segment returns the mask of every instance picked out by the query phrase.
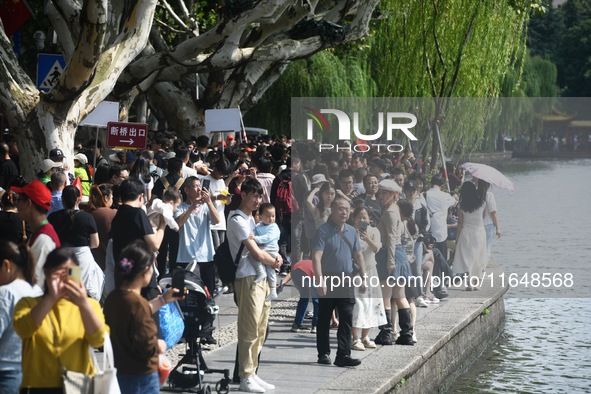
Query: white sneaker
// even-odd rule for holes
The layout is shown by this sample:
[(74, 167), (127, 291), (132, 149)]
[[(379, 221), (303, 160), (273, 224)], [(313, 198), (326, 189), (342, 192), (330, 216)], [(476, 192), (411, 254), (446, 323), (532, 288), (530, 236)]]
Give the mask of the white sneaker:
[(266, 390), (262, 387), (255, 381), (255, 377), (252, 377), (248, 378), (242, 379), (239, 387), (239, 391), (254, 393), (264, 393)]
[(254, 375), (253, 378), (256, 383), (264, 389), (267, 390), (274, 390), (275, 388), (275, 386), (271, 384), (266, 382), (256, 375)]
[(427, 304), (422, 296), (418, 296), (420, 297), (415, 298), (415, 303), (416, 307), (427, 307)]
[(423, 297), (425, 302), (428, 304), (436, 304), (440, 303), (440, 300), (438, 298), (434, 297)]

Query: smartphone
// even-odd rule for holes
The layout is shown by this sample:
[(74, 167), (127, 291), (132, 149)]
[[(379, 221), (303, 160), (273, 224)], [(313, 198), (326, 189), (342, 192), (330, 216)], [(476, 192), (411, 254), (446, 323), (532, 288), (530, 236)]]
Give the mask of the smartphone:
[(368, 223), (366, 222), (360, 222), (360, 230), (366, 232), (368, 227)]
[(202, 187), (203, 189), (207, 189), (209, 192), (210, 184), (210, 180), (206, 179), (205, 178), (202, 182)]
[(172, 287), (178, 290), (179, 291), (172, 294), (176, 297), (180, 297), (184, 296), (185, 292), (185, 274), (183, 269), (177, 269), (173, 272), (172, 279), (172, 284), (171, 282)]
[(250, 171), (251, 170), (242, 168), (238, 170), (240, 175), (246, 176), (250, 175)]
[(69, 268), (67, 273), (68, 279), (69, 279), (78, 284), (81, 282), (81, 270), (79, 266), (74, 266), (76, 267)]

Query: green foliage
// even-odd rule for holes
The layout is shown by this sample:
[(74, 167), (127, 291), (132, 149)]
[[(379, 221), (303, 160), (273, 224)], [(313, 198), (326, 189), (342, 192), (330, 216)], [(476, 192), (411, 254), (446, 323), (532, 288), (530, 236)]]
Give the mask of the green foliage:
[[(192, 2), (185, 2), (185, 6), (190, 7), (188, 10), (189, 18), (185, 16), (178, 2), (167, 2), (173, 11), (189, 29), (193, 29), (197, 28), (200, 32), (206, 31), (213, 27), (218, 21), (218, 17), (222, 10), (215, 2), (211, 2), (204, 0), (199, 0)], [(159, 31), (164, 39), (170, 47), (176, 46), (185, 40), (191, 37), (192, 33), (180, 24), (166, 8), (162, 3), (159, 3), (155, 13), (156, 26), (159, 26)]]
[[(523, 30), (529, 14), (523, 11), (532, 8), (532, 3), (528, 1), (513, 1), (509, 3), (496, 0), (473, 1), (469, 0), (443, 0), (436, 2), (421, 0), (404, 1), (392, 0), (382, 3), (382, 9), (387, 18), (382, 19), (372, 37), (373, 42), (371, 46), (372, 76), (376, 81), (380, 96), (405, 97), (473, 97), (495, 98), (500, 95), (505, 75), (513, 66), (517, 59), (515, 55), (524, 44)], [(479, 100), (468, 103), (470, 110), (465, 110), (466, 101), (436, 101), (435, 113), (443, 115), (444, 122), (440, 123), (445, 151), (469, 151), (478, 148), (484, 136), (486, 123), (495, 112), (495, 100)], [(423, 108), (426, 116), (419, 116), (419, 120), (427, 117), (430, 124), (422, 124), (419, 128), (419, 141), (435, 129), (433, 108)]]
[(375, 95), (376, 89), (375, 83), (367, 77), (367, 62), (363, 54), (353, 54), (340, 58), (335, 55), (333, 51), (328, 50), (319, 53), (308, 59), (293, 62), (277, 83), (270, 88), (255, 107), (246, 114), (244, 122), (248, 125), (264, 127), (274, 134), (289, 134), (290, 127), (291, 97), (371, 97)]
[(538, 55), (555, 63), (557, 67), (557, 83), (560, 88), (562, 97), (584, 97), (591, 96), (591, 1), (586, 0), (568, 0), (559, 8), (550, 8), (546, 14), (533, 16), (529, 32), (528, 47), (533, 55)]
[[(322, 52), (307, 60), (293, 63), (277, 83), (270, 88), (257, 105), (246, 115), (247, 123), (283, 132), (289, 129), (290, 97), (475, 97), (494, 98), (500, 95), (504, 83), (509, 83), (505, 76), (518, 60), (516, 53), (525, 44), (523, 30), (532, 9), (540, 6), (539, 1), (521, 0), (481, 0), (440, 0), (436, 2), (424, 0), (386, 0), (380, 3), (380, 19), (374, 22), (370, 36), (359, 42), (352, 43), (329, 52)], [(433, 100), (431, 103), (423, 100), (418, 111), (413, 110), (420, 122), (417, 128), (418, 139), (422, 140), (434, 130), (435, 113), (443, 115), (444, 125), (441, 129), (446, 150), (463, 147), (473, 149), (479, 146), (484, 135), (485, 125), (495, 109), (489, 100), (476, 101), (470, 104), (470, 111), (465, 110), (466, 101), (458, 102)], [(517, 84), (519, 76), (511, 82)]]

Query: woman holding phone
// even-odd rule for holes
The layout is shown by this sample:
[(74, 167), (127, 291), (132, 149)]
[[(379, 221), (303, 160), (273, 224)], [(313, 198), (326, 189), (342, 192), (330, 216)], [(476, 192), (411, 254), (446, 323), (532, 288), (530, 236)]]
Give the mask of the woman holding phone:
[(63, 394), (61, 368), (90, 375), (94, 375), (94, 367), (89, 354), (89, 345), (95, 348), (103, 347), (104, 332), (108, 330), (99, 303), (88, 296), (82, 283), (73, 279), (68, 274), (76, 271), (78, 267), (77, 257), (72, 249), (63, 247), (49, 253), (44, 264), (45, 284), (44, 295), (37, 297), (24, 297), (16, 304), (13, 321), (15, 332), (22, 338), (22, 382), (20, 388), (21, 393)]
[(158, 328), (152, 317), (161, 307), (178, 299), (174, 294), (180, 291), (174, 288), (152, 300), (148, 301), (140, 295), (141, 290), (149, 284), (153, 273), (154, 261), (154, 255), (146, 243), (142, 240), (136, 240), (125, 247), (120, 254), (120, 261), (116, 262), (115, 279), (118, 287), (108, 295), (104, 307), (105, 318), (111, 329), (111, 335), (118, 381), (122, 393), (131, 394), (142, 394), (159, 393), (158, 360), (158, 355), (165, 352), (166, 344), (162, 339), (158, 339)]
[[(379, 286), (372, 286), (370, 285), (367, 292), (361, 293), (357, 287), (355, 291), (356, 300), (353, 312), (353, 326), (352, 331), (353, 335), (352, 350), (358, 350), (362, 351), (368, 348), (375, 348), (376, 344), (368, 337), (370, 329), (387, 323), (384, 311), (381, 289)], [(354, 211), (352, 217), (352, 224), (356, 229), (361, 241), (360, 243), (365, 263), (365, 270), (368, 280), (378, 276), (376, 267), (375, 254), (382, 246), (379, 230), (369, 225), (370, 219), (367, 209), (363, 206), (359, 206)]]

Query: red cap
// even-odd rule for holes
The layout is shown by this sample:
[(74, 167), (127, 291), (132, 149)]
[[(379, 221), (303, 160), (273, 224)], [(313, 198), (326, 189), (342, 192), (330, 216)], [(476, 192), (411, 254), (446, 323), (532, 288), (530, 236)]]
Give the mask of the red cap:
[(229, 134), (227, 137), (227, 139), (232, 140), (234, 139), (234, 135), (233, 134)]
[(45, 209), (49, 210), (51, 206), (52, 195), (49, 189), (38, 180), (34, 180), (28, 184), (23, 187), (18, 187), (12, 186), (10, 190), (14, 191), (18, 193), (24, 194), (37, 205)]

